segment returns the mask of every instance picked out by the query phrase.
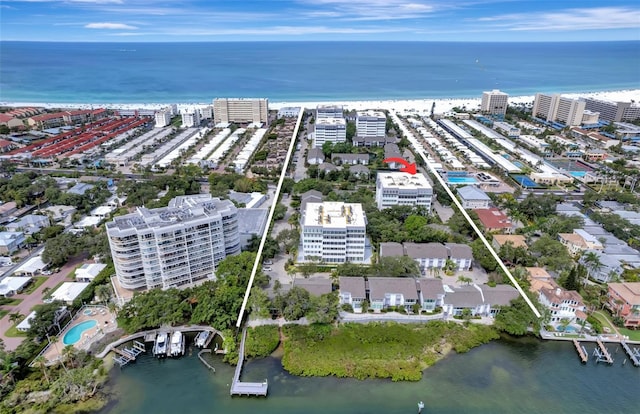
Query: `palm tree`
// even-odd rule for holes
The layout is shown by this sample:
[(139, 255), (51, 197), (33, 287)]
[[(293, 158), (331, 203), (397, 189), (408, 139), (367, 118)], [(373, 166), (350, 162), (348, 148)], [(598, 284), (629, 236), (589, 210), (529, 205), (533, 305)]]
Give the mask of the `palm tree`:
[(9, 316), (9, 321), (14, 324), (16, 323), (23, 318), (23, 315), (18, 312), (14, 312), (16, 313), (11, 313)]
[[(589, 269), (590, 270), (589, 275), (593, 277), (597, 273), (604, 267), (600, 259), (600, 257), (595, 251), (589, 251), (584, 254), (583, 259), (584, 262)], [(586, 279), (585, 282), (586, 285)]]
[(42, 369), (43, 375), (48, 385), (50, 382), (47, 371), (46, 361), (43, 355), (40, 355), (35, 358), (33, 362), (34, 364), (35, 365), (41, 369)]
[(107, 284), (103, 284), (98, 286), (95, 288), (95, 296), (96, 296), (102, 300), (105, 304), (110, 301), (113, 292), (112, 291), (111, 287)]
[(468, 286), (473, 280), (472, 278), (461, 275), (461, 276), (458, 277), (457, 281), (462, 284), (462, 283), (466, 283)]

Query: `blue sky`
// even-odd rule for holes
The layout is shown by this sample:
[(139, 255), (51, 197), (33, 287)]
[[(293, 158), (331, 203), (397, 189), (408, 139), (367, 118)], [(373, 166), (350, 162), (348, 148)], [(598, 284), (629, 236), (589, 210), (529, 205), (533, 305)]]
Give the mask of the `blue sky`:
[(129, 42), (196, 41), (314, 40), (400, 40), (423, 41), (582, 41), (605, 40), (640, 40), (640, 0), (621, 1), (613, 0), (594, 1), (520, 0), (495, 1), (487, 0), (186, 0), (179, 1), (150, 0), (0, 0), (0, 40)]

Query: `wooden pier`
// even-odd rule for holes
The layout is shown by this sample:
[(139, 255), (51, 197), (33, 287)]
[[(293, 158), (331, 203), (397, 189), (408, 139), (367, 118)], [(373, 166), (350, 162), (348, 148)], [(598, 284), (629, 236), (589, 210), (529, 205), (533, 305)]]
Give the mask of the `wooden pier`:
[(585, 347), (580, 344), (576, 339), (573, 339), (573, 343), (579, 355), (582, 362), (582, 363), (586, 363), (588, 360), (588, 354)]
[(236, 395), (241, 396), (245, 395), (248, 396), (267, 396), (268, 384), (266, 379), (263, 383), (249, 382), (241, 382), (240, 377), (244, 360), (244, 348), (246, 336), (246, 327), (243, 331), (239, 352), (239, 359), (232, 382), (230, 390), (230, 395), (232, 396)]
[(212, 352), (211, 349), (202, 349), (197, 355), (201, 362), (208, 368), (214, 372), (215, 372), (215, 368), (202, 357), (202, 354), (205, 353), (210, 353)]
[(118, 355), (114, 357), (114, 361), (122, 367), (126, 365), (131, 362), (135, 361), (138, 356), (146, 351), (146, 348), (143, 342), (133, 341), (133, 348), (128, 348), (126, 347), (122, 349), (117, 348), (113, 348), (113, 351)]
[(621, 341), (621, 344), (625, 352), (629, 357), (632, 361), (633, 365), (637, 367), (640, 366), (640, 349), (636, 348), (631, 348), (625, 341)]
[(598, 346), (594, 350), (593, 356), (596, 357), (596, 361), (599, 362), (606, 362), (610, 364), (614, 362), (609, 352), (605, 346), (600, 339), (597, 339), (596, 342)]

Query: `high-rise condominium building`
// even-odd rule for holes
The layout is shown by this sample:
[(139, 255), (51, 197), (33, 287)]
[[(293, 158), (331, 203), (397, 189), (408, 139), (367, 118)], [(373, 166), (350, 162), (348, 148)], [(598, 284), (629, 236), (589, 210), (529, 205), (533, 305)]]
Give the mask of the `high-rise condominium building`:
[(433, 195), (433, 188), (423, 174), (418, 173), (413, 175), (405, 172), (378, 172), (376, 182), (376, 200), (377, 206), (380, 210), (398, 205), (423, 206), (430, 212)]
[(140, 207), (133, 213), (117, 217), (106, 225), (108, 238), (118, 281), (123, 288), (132, 289), (168, 288), (189, 285), (204, 279), (214, 279), (216, 266), (227, 256), (240, 253), (240, 244), (237, 217), (237, 209), (231, 201), (214, 198), (207, 194), (200, 195), (180, 196), (170, 201), (168, 207), (155, 209)]
[(314, 125), (314, 147), (321, 148), (325, 142), (346, 142), (346, 121), (342, 118), (324, 118), (316, 121)]
[(319, 105), (316, 109), (316, 121), (322, 119), (343, 119), (344, 117), (343, 110), (343, 106), (337, 105)]
[(171, 117), (172, 117), (170, 112), (166, 110), (162, 110), (155, 113), (155, 127), (157, 128), (161, 128), (166, 126), (170, 124), (171, 122)]
[(613, 122), (631, 122), (640, 119), (640, 105), (629, 102), (612, 102), (594, 99), (592, 98), (585, 99), (586, 109), (595, 112), (599, 112), (600, 114), (599, 118), (606, 121)]
[(310, 202), (306, 204), (302, 219), (301, 237), (302, 247), (302, 261), (311, 261), (316, 260), (328, 263), (342, 263), (346, 262), (361, 263), (365, 262), (366, 228), (366, 217), (361, 205), (339, 202), (330, 202), (316, 203)]
[(182, 126), (187, 128), (198, 127), (200, 124), (200, 114), (197, 108), (192, 112), (186, 112), (182, 114)]
[(213, 102), (214, 120), (215, 124), (232, 122), (237, 123), (261, 123), (268, 124), (268, 99), (264, 98), (251, 99), (235, 98), (216, 98)]
[(484, 91), (482, 95), (481, 106), (481, 112), (490, 114), (499, 115), (505, 115), (507, 110), (508, 102), (508, 94), (498, 90)]
[(386, 133), (386, 116), (384, 112), (378, 111), (363, 111), (357, 112), (356, 121), (356, 132), (359, 137), (384, 137)]
[(551, 95), (538, 93), (536, 94), (532, 111), (533, 116), (543, 119), (549, 122), (558, 122), (568, 126), (574, 126), (581, 125), (583, 118), (585, 107), (585, 102), (575, 99), (566, 98), (557, 94)]

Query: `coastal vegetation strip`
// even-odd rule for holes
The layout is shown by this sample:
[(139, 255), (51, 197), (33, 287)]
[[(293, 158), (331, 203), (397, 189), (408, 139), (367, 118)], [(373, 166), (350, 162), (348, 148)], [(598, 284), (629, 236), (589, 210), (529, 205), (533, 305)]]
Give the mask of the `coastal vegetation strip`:
[(444, 357), (452, 349), (458, 352), (466, 352), (475, 347), (488, 342), (499, 337), (497, 331), (490, 326), (478, 325), (465, 326), (451, 322), (436, 321), (421, 325), (406, 325), (394, 323), (345, 324), (337, 326), (316, 324), (307, 326), (291, 325), (283, 327), (284, 345), (284, 355), (282, 361), (284, 368), (292, 374), (303, 376), (326, 376), (351, 377), (359, 379), (374, 378), (390, 378), (394, 381), (419, 381), (422, 375), (422, 371)]

